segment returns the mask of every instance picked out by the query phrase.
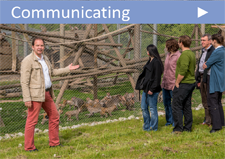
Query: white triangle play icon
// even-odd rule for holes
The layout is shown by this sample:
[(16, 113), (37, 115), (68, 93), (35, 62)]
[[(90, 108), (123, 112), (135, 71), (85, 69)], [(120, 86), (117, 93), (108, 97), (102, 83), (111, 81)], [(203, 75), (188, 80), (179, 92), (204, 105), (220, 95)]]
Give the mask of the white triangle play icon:
[(208, 13), (208, 12), (198, 7), (198, 18)]

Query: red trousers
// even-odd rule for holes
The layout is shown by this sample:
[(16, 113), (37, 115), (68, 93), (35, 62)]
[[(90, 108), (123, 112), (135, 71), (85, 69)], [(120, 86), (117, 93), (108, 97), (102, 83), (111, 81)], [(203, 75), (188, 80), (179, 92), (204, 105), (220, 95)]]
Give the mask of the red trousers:
[(47, 114), (49, 118), (49, 145), (51, 146), (55, 146), (60, 144), (59, 141), (59, 135), (58, 137), (59, 129), (59, 115), (54, 102), (51, 96), (49, 91), (47, 92), (45, 92), (45, 102), (38, 102), (32, 101), (32, 107), (28, 109), (28, 114), (25, 127), (25, 149), (26, 151), (35, 149), (36, 148), (34, 145), (34, 132), (35, 126), (38, 122), (39, 113), (41, 108), (42, 107), (45, 111)]

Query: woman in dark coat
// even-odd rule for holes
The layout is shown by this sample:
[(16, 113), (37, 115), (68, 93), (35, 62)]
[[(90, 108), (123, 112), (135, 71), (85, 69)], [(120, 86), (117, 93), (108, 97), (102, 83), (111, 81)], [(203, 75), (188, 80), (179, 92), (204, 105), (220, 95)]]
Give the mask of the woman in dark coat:
[[(152, 130), (156, 131), (158, 128), (158, 118), (157, 105), (157, 101), (159, 93), (161, 90), (160, 81), (161, 83), (161, 76), (163, 72), (163, 64), (160, 57), (157, 49), (156, 46), (152, 45), (147, 46), (147, 54), (149, 55), (149, 59), (145, 66), (144, 65), (144, 69), (137, 82), (137, 85), (140, 84), (140, 80), (143, 76), (144, 78), (143, 87), (143, 91), (141, 105), (142, 112), (144, 121), (143, 130), (148, 131)], [(149, 108), (150, 106), (151, 118), (149, 112)]]

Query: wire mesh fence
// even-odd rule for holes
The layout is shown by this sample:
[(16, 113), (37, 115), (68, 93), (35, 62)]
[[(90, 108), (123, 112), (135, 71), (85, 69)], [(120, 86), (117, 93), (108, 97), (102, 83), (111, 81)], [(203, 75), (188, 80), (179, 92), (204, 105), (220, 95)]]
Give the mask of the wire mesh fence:
[[(71, 72), (70, 75), (62, 77), (61, 76), (53, 77), (53, 84), (54, 92), (57, 98), (55, 99), (56, 105), (60, 113), (60, 126), (68, 126), (90, 122), (101, 121), (115, 118), (141, 115), (140, 104), (138, 97), (138, 93), (134, 91), (135, 80), (137, 75), (142, 71), (142, 68), (148, 59), (146, 51), (146, 47), (150, 44), (156, 45), (161, 55), (163, 61), (166, 53), (165, 46), (165, 41), (172, 37), (176, 39), (182, 35), (189, 35), (193, 40), (191, 47), (196, 54), (196, 58), (199, 58), (200, 50), (201, 25), (191, 24), (160, 24), (156, 25), (150, 24), (141, 24), (136, 35), (134, 25), (131, 26), (123, 24), (100, 24), (96, 25), (80, 24), (25, 24), (27, 25), (17, 24), (5, 25), (1, 24), (0, 43), (0, 136), (6, 133), (23, 132), (25, 125), (27, 113), (27, 109), (22, 100), (22, 92), (20, 84), (20, 66), (23, 59), (32, 52), (31, 38), (35, 36), (41, 36), (45, 41), (45, 54), (49, 59), (54, 69), (63, 68), (67, 66), (71, 63), (78, 64), (81, 66), (78, 70)], [(43, 129), (48, 129), (48, 119), (42, 108), (36, 128)], [(94, 107), (99, 107), (104, 108), (104, 114), (98, 112), (92, 115), (88, 107), (90, 104)], [(205, 26), (205, 33), (214, 34), (218, 32), (219, 28), (212, 28), (210, 23)], [(164, 110), (162, 95), (161, 92), (158, 99), (158, 110)], [(73, 110), (78, 110), (83, 104), (85, 105), (79, 113), (68, 113)], [(116, 109), (107, 110), (106, 108), (110, 107), (116, 104)], [(115, 101), (109, 107), (110, 100)]]

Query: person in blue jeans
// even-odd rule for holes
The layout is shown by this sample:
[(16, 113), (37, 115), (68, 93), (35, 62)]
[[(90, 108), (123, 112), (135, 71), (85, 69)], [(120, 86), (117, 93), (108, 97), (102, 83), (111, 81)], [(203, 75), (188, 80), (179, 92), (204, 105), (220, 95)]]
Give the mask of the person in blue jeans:
[(166, 118), (166, 122), (165, 126), (172, 125), (174, 126), (171, 103), (172, 95), (172, 91), (175, 84), (175, 74), (177, 61), (179, 58), (181, 54), (178, 50), (179, 48), (178, 41), (172, 38), (173, 39), (168, 39), (166, 42), (166, 48), (168, 52), (166, 56), (164, 67), (164, 71), (163, 76), (161, 87), (162, 87), (163, 95), (163, 101), (165, 109)]
[[(163, 72), (164, 69), (163, 64), (160, 57), (157, 48), (153, 45), (151, 44), (147, 46), (147, 54), (149, 55), (149, 59), (145, 66), (144, 65), (143, 71), (139, 77), (137, 81), (136, 89), (141, 82), (143, 86), (142, 91), (143, 89), (143, 91), (141, 103), (141, 107), (144, 121), (143, 128), (143, 130), (148, 131), (152, 130), (156, 131), (158, 128), (158, 120), (157, 103), (158, 95), (161, 90), (161, 85), (160, 87), (161, 80), (161, 76)], [(150, 118), (149, 108), (150, 107), (151, 116)], [(142, 83), (141, 81), (144, 77), (144, 81)]]

